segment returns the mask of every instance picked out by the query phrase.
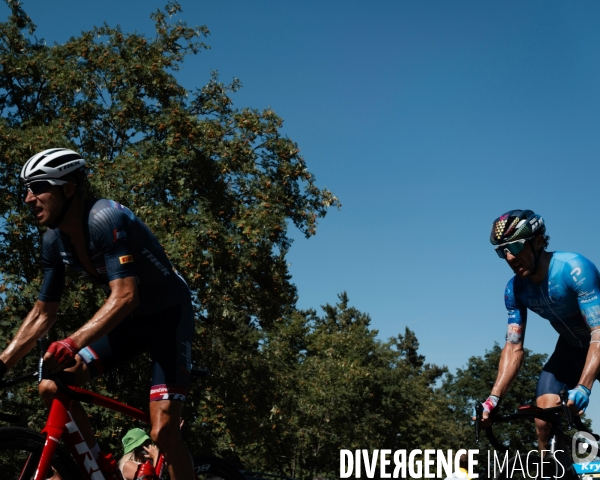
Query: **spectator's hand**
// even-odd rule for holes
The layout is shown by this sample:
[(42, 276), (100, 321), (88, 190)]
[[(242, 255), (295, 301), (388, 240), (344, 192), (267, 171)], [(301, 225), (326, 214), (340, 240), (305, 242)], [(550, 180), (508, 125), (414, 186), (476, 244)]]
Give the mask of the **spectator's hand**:
[(52, 373), (56, 373), (74, 365), (75, 363), (75, 356), (80, 349), (71, 338), (67, 338), (61, 341), (53, 342), (49, 347), (44, 357), (44, 366)]
[(145, 446), (143, 447), (146, 452), (144, 455), (147, 459), (151, 459), (152, 461), (153, 466), (155, 466), (160, 454), (158, 447), (155, 445), (148, 445), (150, 446)]

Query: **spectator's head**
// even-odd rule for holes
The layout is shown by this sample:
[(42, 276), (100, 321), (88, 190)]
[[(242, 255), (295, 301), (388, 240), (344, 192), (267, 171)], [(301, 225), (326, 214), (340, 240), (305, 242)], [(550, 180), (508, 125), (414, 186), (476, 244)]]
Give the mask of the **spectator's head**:
[(122, 441), (124, 449), (124, 455), (129, 456), (133, 461), (144, 462), (145, 460), (144, 454), (145, 454), (144, 446), (148, 446), (151, 442), (150, 437), (142, 429), (134, 428), (127, 432)]

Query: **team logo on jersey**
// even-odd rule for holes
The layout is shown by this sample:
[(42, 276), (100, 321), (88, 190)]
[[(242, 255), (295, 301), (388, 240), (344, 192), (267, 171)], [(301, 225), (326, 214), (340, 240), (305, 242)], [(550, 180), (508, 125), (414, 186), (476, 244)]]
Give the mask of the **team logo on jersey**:
[(125, 239), (126, 237), (127, 236), (125, 231), (119, 231), (116, 229), (114, 229), (113, 232), (113, 242), (117, 242), (116, 241), (121, 239)]
[(125, 255), (127, 256), (123, 256), (119, 257), (119, 260), (120, 264), (133, 263), (134, 261), (134, 259), (132, 255)]

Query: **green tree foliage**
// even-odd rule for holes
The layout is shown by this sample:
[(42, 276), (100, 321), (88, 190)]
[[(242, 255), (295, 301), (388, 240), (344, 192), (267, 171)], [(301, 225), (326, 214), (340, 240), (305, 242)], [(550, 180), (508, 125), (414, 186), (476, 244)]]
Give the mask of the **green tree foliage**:
[[(418, 354), (418, 342), (413, 332), (407, 329), (405, 333), (384, 343), (376, 338), (377, 331), (370, 328), (370, 316), (350, 306), (346, 294), (341, 294), (337, 305), (325, 305), (322, 317), (314, 311), (294, 312), (275, 324), (260, 340), (260, 355), (243, 355), (244, 348), (229, 352), (221, 348), (221, 355), (235, 355), (240, 369), (230, 381), (211, 379), (210, 397), (204, 396), (201, 410), (221, 411), (220, 423), (213, 426), (226, 430), (221, 440), (232, 444), (246, 467), (277, 472), (301, 479), (311, 479), (317, 476), (337, 478), (339, 471), (339, 449), (388, 449), (459, 448), (454, 433), (454, 418), (448, 401), (435, 389), (435, 383), (446, 370), (424, 362), (424, 357)], [(198, 436), (207, 431), (206, 425), (198, 431)], [(247, 372), (261, 372), (257, 376)]]
[[(497, 343), (481, 357), (472, 356), (464, 369), (458, 369), (456, 373), (447, 375), (444, 381), (442, 390), (451, 402), (455, 411), (457, 424), (462, 432), (464, 448), (491, 448), (483, 432), (481, 443), (477, 446), (474, 441), (474, 432), (471, 419), (476, 403), (483, 401), (488, 397), (496, 379), (500, 357), (502, 349)], [(500, 413), (513, 413), (519, 405), (535, 404), (535, 394), (537, 381), (546, 359), (546, 355), (533, 353), (525, 348), (525, 358), (518, 376), (506, 397), (502, 399), (499, 409)], [(510, 445), (511, 450), (528, 451), (536, 448), (537, 442), (533, 421), (520, 421), (513, 424), (507, 424), (495, 429), (499, 440), (506, 444)]]
[[(175, 76), (186, 56), (207, 48), (201, 40), (209, 31), (170, 20), (181, 8), (174, 2), (152, 15), (157, 34), (153, 39), (104, 25), (52, 47), (34, 36), (35, 26), (17, 1), (6, 0), (12, 14), (0, 27), (0, 178), (3, 188), (0, 202), (0, 348), (4, 347), (36, 300), (41, 281), (39, 246), (43, 230), (37, 227), (24, 203), (17, 176), (24, 161), (36, 152), (54, 146), (73, 147), (90, 160), (89, 194), (115, 199), (128, 206), (149, 225), (162, 242), (176, 267), (187, 277), (194, 292), (198, 323), (194, 351), (196, 364), (209, 365), (214, 375), (195, 382), (184, 412), (187, 422), (183, 433), (192, 450), (238, 458), (246, 467), (283, 473), (305, 479), (320, 475), (336, 478), (340, 448), (443, 449), (465, 447), (463, 418), (475, 398), (485, 397), (492, 385), (496, 359), (472, 359), (469, 368), (445, 380), (443, 394), (436, 387), (445, 369), (426, 364), (411, 330), (384, 343), (378, 340), (367, 315), (350, 306), (344, 294), (336, 305), (325, 305), (323, 314), (295, 310), (296, 291), (287, 269), (286, 254), (291, 244), (287, 226), (296, 226), (307, 238), (315, 233), (317, 220), (340, 203), (331, 192), (317, 187), (295, 143), (281, 133), (282, 121), (272, 110), (235, 109), (229, 96), (239, 88), (239, 81), (225, 86), (214, 74), (205, 86), (191, 92), (182, 87)], [(90, 318), (104, 298), (93, 286), (69, 276), (53, 338), (64, 337)], [(149, 370), (139, 359), (132, 368), (119, 369), (95, 381), (94, 388), (138, 406), (146, 405)], [(39, 428), (45, 416), (34, 385), (26, 385), (0, 397), (0, 410), (22, 414), (22, 424)], [(90, 412), (103, 448), (119, 451), (121, 435), (135, 424), (113, 413), (91, 408)], [(31, 370), (35, 360), (31, 355), (14, 370)]]
[[(174, 1), (152, 15), (157, 35), (153, 39), (104, 24), (52, 47), (34, 36), (35, 26), (18, 1), (6, 0), (12, 14), (0, 27), (0, 180), (4, 188), (0, 197), (0, 274), (1, 348), (7, 343), (35, 301), (40, 284), (39, 245), (43, 231), (36, 226), (23, 201), (18, 175), (23, 162), (38, 151), (55, 146), (75, 148), (91, 161), (90, 193), (123, 202), (145, 221), (161, 240), (176, 267), (186, 276), (194, 292), (198, 317), (203, 319), (197, 335), (213, 343), (221, 339), (230, 348), (248, 348), (255, 355), (259, 344), (248, 339), (258, 323), (267, 327), (294, 309), (296, 290), (290, 279), (285, 256), (291, 243), (287, 227), (292, 224), (308, 237), (315, 233), (317, 221), (332, 206), (340, 206), (336, 196), (317, 187), (295, 143), (281, 133), (282, 121), (272, 110), (234, 109), (230, 95), (239, 88), (239, 81), (224, 86), (215, 73), (204, 87), (188, 92), (174, 77), (186, 57), (207, 47), (201, 40), (209, 31), (204, 27), (193, 28), (170, 19), (181, 9)], [(92, 286), (70, 277), (53, 337), (63, 337), (90, 318), (104, 298)], [(117, 389), (120, 397), (142, 404), (147, 403), (148, 372), (136, 368), (109, 375), (98, 381), (96, 387)], [(131, 426), (118, 417), (95, 411), (95, 420), (100, 422), (103, 440), (117, 447), (121, 430)], [(14, 410), (27, 407), (28, 419), (33, 422), (43, 416), (20, 389), (7, 401)], [(242, 369), (236, 365), (221, 365), (207, 347), (202, 363), (217, 365), (229, 376)]]

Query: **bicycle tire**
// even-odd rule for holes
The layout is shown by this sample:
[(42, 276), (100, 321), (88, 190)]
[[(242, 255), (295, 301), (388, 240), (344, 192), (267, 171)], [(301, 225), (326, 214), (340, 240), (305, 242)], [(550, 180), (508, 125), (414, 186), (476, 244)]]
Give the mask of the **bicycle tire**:
[[(17, 427), (2, 427), (0, 431), (0, 470), (2, 480), (28, 480), (33, 479), (45, 441), (44, 435), (28, 429)], [(73, 459), (65, 448), (59, 445), (52, 461), (52, 466), (64, 480), (83, 480), (82, 475)], [(49, 478), (54, 474), (50, 471)]]
[(198, 480), (245, 480), (246, 477), (238, 470), (226, 461), (217, 457), (211, 456), (199, 456), (193, 458), (194, 466), (194, 471)]

